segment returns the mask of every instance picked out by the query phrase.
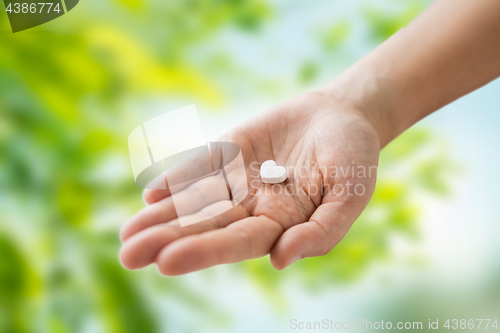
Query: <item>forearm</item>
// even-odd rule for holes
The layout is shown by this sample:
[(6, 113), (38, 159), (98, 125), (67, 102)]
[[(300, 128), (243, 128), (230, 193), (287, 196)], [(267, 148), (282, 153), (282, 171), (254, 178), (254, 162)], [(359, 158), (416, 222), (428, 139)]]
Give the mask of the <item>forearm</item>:
[(456, 99), (486, 84), (500, 75), (500, 0), (439, 0), (434, 4), (407, 28), (396, 34), (325, 87), (328, 92), (356, 107), (364, 113), (378, 132), (382, 148), (403, 131), (424, 117)]

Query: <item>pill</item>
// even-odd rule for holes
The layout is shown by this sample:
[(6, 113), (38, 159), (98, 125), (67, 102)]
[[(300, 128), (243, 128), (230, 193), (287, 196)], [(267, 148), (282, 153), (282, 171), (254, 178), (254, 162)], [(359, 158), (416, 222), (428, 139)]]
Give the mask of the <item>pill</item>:
[(277, 166), (275, 160), (269, 160), (262, 163), (260, 170), (261, 180), (263, 183), (270, 184), (277, 184), (285, 181), (287, 177), (286, 170), (283, 166)]

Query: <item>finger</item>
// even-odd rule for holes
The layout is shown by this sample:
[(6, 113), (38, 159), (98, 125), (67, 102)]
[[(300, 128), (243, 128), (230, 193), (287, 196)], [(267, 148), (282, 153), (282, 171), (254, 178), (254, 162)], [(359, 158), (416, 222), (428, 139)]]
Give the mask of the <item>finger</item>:
[(177, 163), (160, 175), (155, 178), (148, 186), (148, 189), (144, 190), (143, 197), (145, 202), (151, 204), (156, 202), (171, 195), (171, 186), (176, 185), (178, 191), (187, 186), (195, 179), (199, 178), (212, 172), (212, 163), (208, 147), (203, 146), (184, 153), (182, 157), (176, 156), (176, 160), (181, 159), (181, 162)]
[(160, 223), (165, 223), (177, 218), (177, 214), (174, 208), (172, 197), (168, 197), (163, 200), (147, 206), (129, 219), (121, 228), (120, 235), (121, 240), (124, 241), (139, 231)]
[(299, 224), (294, 226), (285, 231), (271, 251), (271, 262), (274, 268), (281, 270), (301, 258), (325, 255), (331, 251), (342, 239), (361, 212), (363, 208), (358, 203), (335, 202), (321, 204), (306, 223)]
[[(121, 236), (122, 242), (139, 231), (157, 224), (168, 222), (174, 218), (182, 219), (189, 215), (191, 215), (216, 202), (230, 199), (226, 184), (221, 173), (201, 179), (182, 190), (178, 190), (176, 185), (173, 186), (172, 195), (148, 206), (129, 220), (122, 228)], [(184, 187), (184, 184), (179, 185)]]
[[(249, 178), (248, 175), (252, 170), (246, 170), (243, 158), (243, 154), (239, 153), (236, 157), (231, 160), (228, 164), (224, 166), (224, 170), (226, 175), (227, 183), (231, 192), (232, 199), (235, 204), (239, 204), (241, 202), (248, 196), (249, 190), (248, 180), (253, 178)], [(251, 173), (250, 176), (255, 176)]]
[(174, 191), (172, 191), (172, 186), (176, 186), (176, 192), (188, 186), (194, 179), (198, 179), (207, 175), (231, 163), (240, 154), (240, 149), (238, 145), (228, 142), (212, 142), (207, 146), (199, 147), (175, 157), (175, 161), (180, 161), (154, 180), (148, 186), (150, 189), (145, 190), (143, 196), (145, 202), (151, 204), (171, 195)]
[(148, 188), (143, 191), (143, 199), (146, 204), (152, 204), (157, 202), (171, 195), (170, 189), (167, 180), (165, 173), (162, 174), (155, 178), (148, 186)]
[(257, 217), (249, 217), (231, 224), (224, 228), (182, 238), (172, 243), (161, 250), (156, 260), (160, 272), (165, 275), (179, 275), (207, 268), (219, 264), (239, 262), (240, 261), (260, 257), (268, 254), (273, 245), (283, 231), (282, 225), (273, 220), (264, 216)]
[[(231, 209), (231, 203), (229, 202), (231, 199), (229, 190), (222, 172), (216, 172), (218, 173), (211, 176), (200, 180), (181, 191), (173, 193), (171, 196), (178, 218), (181, 222), (181, 225), (187, 225), (184, 218), (197, 212), (216, 202), (223, 201), (228, 201)], [(222, 210), (214, 213), (217, 215), (223, 212)]]
[[(123, 265), (129, 269), (136, 269), (141, 268), (153, 263), (158, 253), (161, 249), (177, 239), (187, 236), (204, 232), (223, 227), (233, 222), (244, 218), (248, 216), (247, 212), (242, 206), (238, 206), (229, 210), (224, 213), (190, 226), (180, 227), (178, 219), (168, 223), (154, 226), (141, 231), (125, 241), (120, 252), (120, 259)], [(221, 206), (231, 207), (231, 203), (228, 201), (216, 203), (192, 217), (198, 220), (203, 220), (204, 216), (208, 216), (214, 212), (211, 212), (221, 210)]]

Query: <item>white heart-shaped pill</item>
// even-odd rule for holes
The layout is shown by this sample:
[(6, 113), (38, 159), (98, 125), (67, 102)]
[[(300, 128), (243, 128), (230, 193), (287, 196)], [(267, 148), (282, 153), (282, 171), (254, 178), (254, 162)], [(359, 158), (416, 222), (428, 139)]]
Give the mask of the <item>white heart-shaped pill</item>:
[(261, 179), (263, 183), (274, 184), (280, 183), (286, 180), (287, 176), (286, 173), (286, 169), (282, 166), (276, 166), (276, 162), (273, 160), (269, 160), (262, 163), (260, 170)]

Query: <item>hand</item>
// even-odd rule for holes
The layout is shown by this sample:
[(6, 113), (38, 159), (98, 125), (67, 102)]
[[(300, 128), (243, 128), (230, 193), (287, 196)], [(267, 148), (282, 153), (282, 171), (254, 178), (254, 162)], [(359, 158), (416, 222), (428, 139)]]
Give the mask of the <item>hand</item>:
[[(190, 226), (180, 227), (169, 189), (165, 190), (146, 190), (143, 197), (149, 205), (134, 216), (123, 226), (121, 234), (123, 245), (120, 256), (122, 262), (128, 269), (139, 269), (155, 262), (161, 273), (167, 275), (178, 275), (225, 263), (233, 263), (270, 254), (272, 265), (279, 270), (285, 268), (297, 259), (327, 254), (344, 236), (365, 207), (374, 191), (380, 145), (378, 136), (370, 123), (361, 112), (324, 92), (311, 92), (283, 103), (243, 123), (226, 134), (219, 141), (234, 142), (241, 148), (247, 173), (248, 194), (241, 204), (220, 215)], [(258, 166), (263, 162), (271, 159), (288, 169), (288, 178), (284, 183), (276, 185), (264, 184), (260, 182)], [(188, 199), (196, 193), (200, 193), (200, 184), (194, 183), (182, 190)]]

